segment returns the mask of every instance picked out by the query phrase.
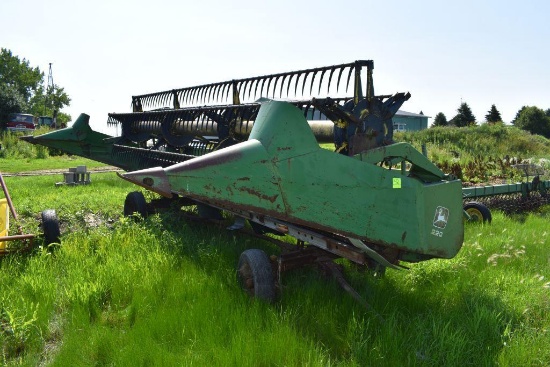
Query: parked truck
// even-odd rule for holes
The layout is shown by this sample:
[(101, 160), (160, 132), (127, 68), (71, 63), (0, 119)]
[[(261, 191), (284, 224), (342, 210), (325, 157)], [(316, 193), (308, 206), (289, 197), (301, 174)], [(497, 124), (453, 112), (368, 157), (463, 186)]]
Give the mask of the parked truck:
[(38, 122), (37, 118), (31, 114), (21, 113), (9, 113), (7, 121), (5, 124), (5, 128), (10, 131), (15, 132), (23, 132), (28, 133), (34, 131)]

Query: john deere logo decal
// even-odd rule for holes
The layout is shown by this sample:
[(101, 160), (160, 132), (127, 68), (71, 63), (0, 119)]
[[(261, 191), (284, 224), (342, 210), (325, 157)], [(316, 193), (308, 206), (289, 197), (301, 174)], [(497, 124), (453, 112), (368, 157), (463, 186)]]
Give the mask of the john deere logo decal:
[(447, 208), (440, 206), (439, 205), (436, 209), (434, 218), (433, 225), (438, 228), (443, 229), (446, 227), (448, 220), (449, 215), (449, 211)]

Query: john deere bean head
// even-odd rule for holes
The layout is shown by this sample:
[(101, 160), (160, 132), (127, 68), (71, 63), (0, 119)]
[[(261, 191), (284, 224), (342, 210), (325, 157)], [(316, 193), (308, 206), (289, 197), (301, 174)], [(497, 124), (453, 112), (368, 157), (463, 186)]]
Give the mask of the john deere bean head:
[[(361, 265), (377, 264), (386, 267), (399, 267), (399, 261), (415, 262), (435, 258), (450, 258), (456, 255), (463, 241), (462, 183), (447, 176), (408, 143), (394, 143), (392, 117), (411, 94), (375, 95), (373, 83), (373, 61), (367, 60), (345, 64), (234, 80), (132, 97), (133, 112), (109, 114), (108, 123), (121, 125), (122, 134), (118, 137), (107, 137), (93, 132), (89, 127), (87, 115), (82, 115), (73, 127), (32, 138), (27, 136), (28, 141), (67, 150), (72, 153), (118, 166), (130, 172), (122, 174), (123, 178), (168, 198), (184, 198), (200, 207), (232, 213), (242, 223), (247, 219), (255, 231), (294, 236), (300, 244), (318, 251), (312, 256), (321, 263), (341, 256)], [(322, 148), (319, 143), (335, 143), (334, 151)], [(366, 67), (366, 88), (362, 87), (361, 74)], [(345, 95), (351, 84), (352, 93)], [(251, 254), (244, 257), (250, 263)]]

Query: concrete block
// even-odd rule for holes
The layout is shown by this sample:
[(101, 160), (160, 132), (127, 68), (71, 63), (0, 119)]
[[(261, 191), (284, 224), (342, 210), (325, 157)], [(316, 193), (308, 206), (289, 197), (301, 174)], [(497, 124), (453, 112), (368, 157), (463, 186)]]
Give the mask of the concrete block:
[(75, 178), (75, 174), (72, 172), (65, 172), (64, 175), (64, 182), (67, 184), (74, 184)]

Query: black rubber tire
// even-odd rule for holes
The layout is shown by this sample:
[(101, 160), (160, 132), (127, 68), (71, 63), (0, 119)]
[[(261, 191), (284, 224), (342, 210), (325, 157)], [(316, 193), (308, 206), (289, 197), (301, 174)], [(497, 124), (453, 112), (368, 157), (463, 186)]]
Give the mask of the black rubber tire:
[(491, 223), (492, 220), (492, 216), (489, 208), (482, 203), (474, 201), (465, 204), (463, 208), (468, 214), (471, 218), (470, 221), (473, 222)]
[(44, 234), (45, 245), (48, 246), (53, 243), (60, 243), (60, 229), (58, 219), (55, 210), (51, 209), (42, 211), (41, 215), (42, 225), (43, 234)]
[(138, 191), (134, 191), (127, 194), (124, 204), (124, 216), (132, 216), (136, 214), (140, 216), (144, 219), (148, 216), (147, 206), (145, 198), (142, 192)]
[(270, 303), (274, 302), (276, 297), (275, 283), (273, 277), (272, 267), (268, 256), (264, 251), (257, 249), (244, 250), (240, 256), (237, 269), (237, 277), (240, 285), (249, 295)]

